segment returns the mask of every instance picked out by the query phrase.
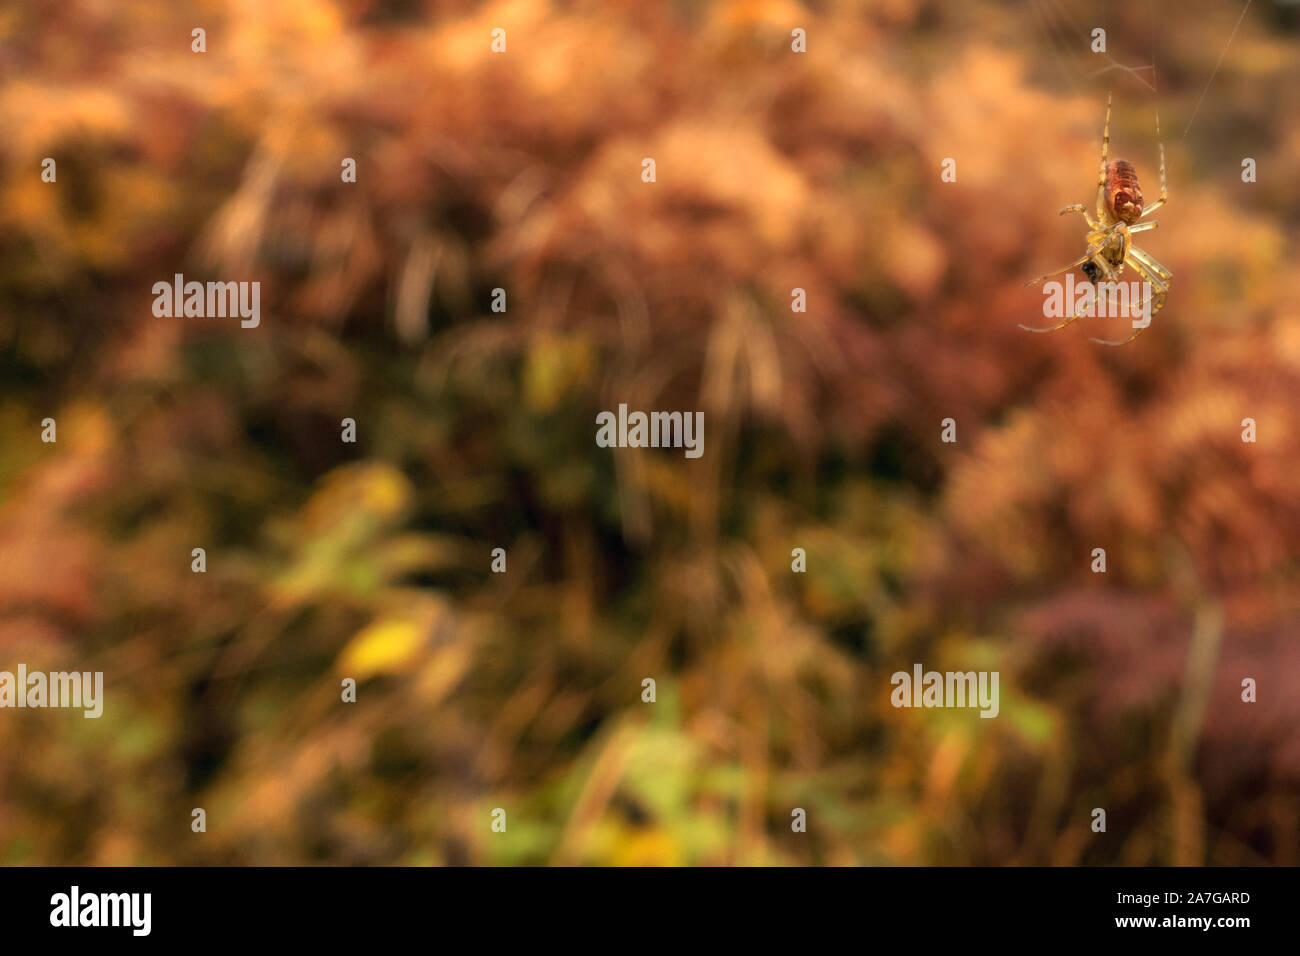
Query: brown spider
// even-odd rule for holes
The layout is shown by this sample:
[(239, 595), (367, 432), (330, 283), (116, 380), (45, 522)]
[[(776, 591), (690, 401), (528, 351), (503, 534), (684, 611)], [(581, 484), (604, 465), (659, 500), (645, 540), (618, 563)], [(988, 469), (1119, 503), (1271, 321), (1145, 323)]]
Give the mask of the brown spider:
[[(1068, 204), (1059, 213), (1082, 212), (1089, 228), (1086, 251), (1080, 258), (1064, 267), (1029, 281), (1025, 285), (1031, 285), (1079, 266), (1095, 289), (1099, 276), (1105, 281), (1114, 281), (1126, 264), (1131, 265), (1150, 286), (1151, 291), (1138, 307), (1143, 307), (1154, 298), (1150, 315), (1154, 316), (1165, 304), (1172, 274), (1149, 254), (1133, 245), (1132, 234), (1156, 228), (1158, 221), (1138, 222), (1166, 203), (1167, 195), (1163, 142), (1160, 146), (1161, 195), (1156, 201), (1144, 207), (1135, 169), (1126, 161), (1117, 159), (1108, 163), (1109, 125), (1111, 98), (1108, 93), (1107, 107), (1097, 191), (1097, 221), (1092, 220), (1083, 203)], [(1073, 314), (1050, 328), (1019, 327), (1034, 332), (1051, 332), (1062, 328), (1074, 321), (1091, 305), (1094, 295)], [(1135, 338), (1147, 325), (1136, 326), (1129, 337), (1121, 341), (1091, 340), (1100, 344), (1123, 345)]]

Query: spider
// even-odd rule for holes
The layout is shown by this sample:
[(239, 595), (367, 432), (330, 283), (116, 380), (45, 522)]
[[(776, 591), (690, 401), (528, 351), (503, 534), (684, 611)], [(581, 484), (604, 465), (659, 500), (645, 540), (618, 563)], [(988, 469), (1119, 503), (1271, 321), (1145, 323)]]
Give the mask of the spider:
[[(1155, 228), (1159, 223), (1154, 220), (1139, 222), (1167, 202), (1164, 144), (1160, 144), (1161, 197), (1144, 207), (1136, 172), (1129, 162), (1118, 159), (1108, 162), (1111, 97), (1108, 93), (1106, 116), (1097, 189), (1097, 221), (1093, 220), (1083, 203), (1068, 204), (1058, 213), (1080, 212), (1089, 228), (1086, 238), (1087, 248), (1081, 257), (1066, 266), (1027, 282), (1027, 287), (1079, 266), (1095, 288), (1099, 277), (1106, 281), (1114, 281), (1126, 264), (1131, 265), (1149, 285), (1151, 291), (1138, 306), (1143, 307), (1154, 298), (1150, 315), (1154, 316), (1166, 302), (1172, 273), (1133, 243), (1132, 235)], [(1051, 332), (1062, 328), (1074, 321), (1091, 303), (1091, 299), (1084, 302), (1075, 313), (1050, 328), (1019, 327), (1034, 332)], [(1100, 344), (1118, 346), (1133, 340), (1147, 325), (1136, 326), (1130, 337), (1121, 341), (1111, 341), (1094, 338), (1089, 340)]]

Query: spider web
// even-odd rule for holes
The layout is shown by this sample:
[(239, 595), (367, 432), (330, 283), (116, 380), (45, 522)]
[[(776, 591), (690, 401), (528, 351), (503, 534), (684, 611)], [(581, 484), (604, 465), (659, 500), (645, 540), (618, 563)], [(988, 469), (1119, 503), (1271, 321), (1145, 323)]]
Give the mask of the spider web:
[(1183, 134), (1185, 138), (1216, 76), (1222, 64), (1224, 58), (1253, 0), (1246, 0), (1244, 7), (1219, 57), (1215, 67), (1199, 99), (1186, 128)]
[[(1038, 23), (1056, 56), (1056, 61), (1064, 72), (1067, 84), (1074, 89), (1078, 88), (1077, 76), (1084, 75), (1091, 78), (1115, 71), (1121, 71), (1130, 75), (1154, 94), (1156, 90), (1155, 81), (1154, 28), (1154, 0), (1148, 6), (1149, 33), (1152, 37), (1151, 63), (1134, 66), (1122, 63), (1109, 52), (1099, 54), (1087, 52), (1090, 48), (1090, 34), (1079, 23), (1061, 0), (1032, 0)], [(1107, 65), (1095, 70), (1087, 70), (1084, 61), (1097, 56), (1105, 57)], [(1142, 75), (1142, 71), (1151, 71), (1151, 80)]]
[[(1128, 74), (1149, 90), (1156, 97), (1157, 131), (1159, 127), (1159, 95), (1156, 78), (1155, 38), (1159, 21), (1156, 16), (1155, 0), (1148, 0), (1147, 32), (1151, 39), (1150, 63), (1138, 65), (1123, 64), (1108, 52), (1101, 54), (1084, 53), (1089, 47), (1087, 33), (1061, 0), (1030, 0), (1036, 20), (1055, 56), (1055, 61), (1061, 69), (1067, 85), (1078, 91), (1078, 76), (1085, 75), (1090, 79), (1117, 71)], [(1184, 130), (1183, 139), (1187, 136), (1223, 63), (1227, 53), (1254, 0), (1245, 0), (1241, 12), (1228, 37)], [(1099, 69), (1088, 71), (1083, 64), (1086, 57), (1103, 55), (1108, 63)], [(1149, 72), (1150, 79), (1143, 75)]]

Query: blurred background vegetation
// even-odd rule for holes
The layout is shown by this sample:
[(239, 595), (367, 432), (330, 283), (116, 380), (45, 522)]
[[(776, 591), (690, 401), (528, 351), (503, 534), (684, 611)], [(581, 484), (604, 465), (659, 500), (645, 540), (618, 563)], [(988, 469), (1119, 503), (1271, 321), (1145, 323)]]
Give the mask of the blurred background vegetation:
[[(48, 709), (0, 712), (0, 860), (10, 864), (1293, 864), (1300, 858), (1300, 319), (1297, 5), (1253, 2), (1203, 99), (1242, 4), (1203, 0), (762, 2), (330, 0), (68, 1), (6, 5), (0, 19), (0, 668), (104, 670), (104, 717)], [(1092, 346), (1089, 327), (1032, 337), (1043, 299), (1023, 281), (1080, 254), (1083, 226), (1057, 209), (1092, 197), (1106, 92), (1114, 90), (1113, 153), (1135, 162), (1149, 200), (1157, 195), (1157, 108), (1172, 198), (1142, 245), (1174, 272), (1171, 299), (1147, 332), (1122, 350)], [(705, 457), (596, 447), (595, 413), (618, 406), (705, 411)], [(912, 667), (1000, 670), (1001, 714), (891, 708), (889, 674)], [(262, 282), (262, 323), (153, 317), (151, 285), (173, 276)], [(1092, 27), (1107, 29), (1109, 57), (1089, 52)], [(1258, 680), (1259, 703), (1240, 702), (1241, 678)], [(494, 547), (508, 549), (508, 574), (489, 572)], [(341, 158), (357, 159), (358, 182), (340, 183)], [(790, 52), (792, 28), (808, 30), (808, 53)], [(1090, 832), (1092, 807), (1108, 810), (1108, 832)], [(44, 156), (57, 159), (58, 184), (40, 182)], [(345, 676), (360, 682), (356, 704), (339, 701)], [(58, 444), (40, 442), (44, 417), (57, 418)], [(507, 833), (489, 831), (492, 807), (508, 811)], [(790, 312), (792, 288), (807, 289), (808, 313)], [(938, 441), (944, 417), (957, 420), (958, 443)], [(190, 832), (192, 807), (207, 809), (207, 833)], [(207, 548), (207, 573), (190, 572), (192, 548)], [(808, 833), (791, 833), (792, 808), (807, 809)], [(1258, 183), (1241, 183), (1242, 158), (1258, 161)], [(357, 420), (357, 444), (340, 442), (342, 418)], [(656, 158), (658, 182), (641, 182), (641, 158)], [(658, 702), (641, 703), (642, 678), (657, 679)], [(944, 157), (957, 159), (957, 183), (939, 182)], [(495, 287), (508, 290), (508, 313), (490, 312)], [(1095, 547), (1107, 549), (1107, 574), (1089, 571)], [(807, 550), (807, 574), (790, 572), (794, 547)], [(489, 51), (494, 27), (507, 30), (507, 53)], [(1258, 443), (1240, 441), (1244, 417), (1258, 422)], [(208, 52), (190, 52), (190, 30), (202, 26)]]

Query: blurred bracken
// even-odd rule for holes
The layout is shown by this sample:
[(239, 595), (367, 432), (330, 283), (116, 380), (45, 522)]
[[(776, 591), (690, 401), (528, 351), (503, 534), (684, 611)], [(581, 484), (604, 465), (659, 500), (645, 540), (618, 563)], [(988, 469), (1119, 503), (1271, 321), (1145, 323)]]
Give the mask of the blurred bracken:
[[(1300, 862), (1300, 309), (1297, 7), (1256, 2), (1197, 108), (1239, 10), (1231, 4), (879, 1), (865, 3), (383, 0), (211, 0), (181, 5), (70, 0), (0, 11), (0, 668), (104, 670), (107, 702), (100, 721), (59, 710), (0, 711), (0, 859), (7, 863), (1240, 864)], [(1079, 254), (1082, 228), (1056, 210), (1092, 196), (1106, 90), (1117, 96), (1111, 139), (1155, 198), (1158, 106), (1172, 194), (1145, 246), (1175, 273), (1170, 301), (1144, 335), (1120, 351), (1095, 348), (1082, 328), (1031, 337), (1042, 298), (1022, 281)], [(889, 674), (924, 666), (1001, 671), (1001, 715), (891, 708)], [(595, 413), (618, 406), (705, 411), (705, 456), (596, 447)], [(153, 317), (151, 285), (174, 274), (262, 282), (262, 323)], [(1087, 53), (1092, 25), (1107, 27), (1113, 61)], [(190, 833), (190, 808), (207, 809), (208, 833)], [(1259, 681), (1259, 703), (1240, 702), (1241, 678)], [(790, 52), (791, 28), (808, 30), (808, 54)], [(340, 680), (358, 679), (358, 702), (340, 703)], [(1259, 183), (1240, 182), (1242, 157), (1258, 161)], [(1088, 829), (1095, 806), (1108, 809), (1108, 834)], [(58, 184), (40, 182), (43, 157), (57, 158)], [(808, 810), (808, 833), (790, 833), (792, 808)], [(489, 831), (493, 807), (508, 811), (507, 835)], [(958, 182), (940, 183), (942, 158), (957, 158)], [(44, 417), (58, 420), (58, 444), (40, 443)], [(790, 573), (793, 547), (808, 551), (807, 574)], [(494, 547), (507, 549), (508, 573), (489, 572)], [(356, 158), (358, 182), (340, 183), (342, 158)], [(193, 547), (207, 549), (207, 574), (190, 572)], [(657, 679), (658, 702), (640, 702), (642, 678)], [(957, 421), (957, 444), (938, 441), (944, 417)], [(357, 420), (357, 444), (339, 442), (344, 417)], [(190, 52), (193, 27), (207, 29), (207, 53)], [(1239, 440), (1244, 417), (1258, 422), (1258, 443)], [(1095, 547), (1107, 549), (1107, 574), (1088, 568)], [(791, 312), (791, 289), (806, 289), (808, 312)], [(493, 28), (507, 30), (507, 53), (491, 53)]]

